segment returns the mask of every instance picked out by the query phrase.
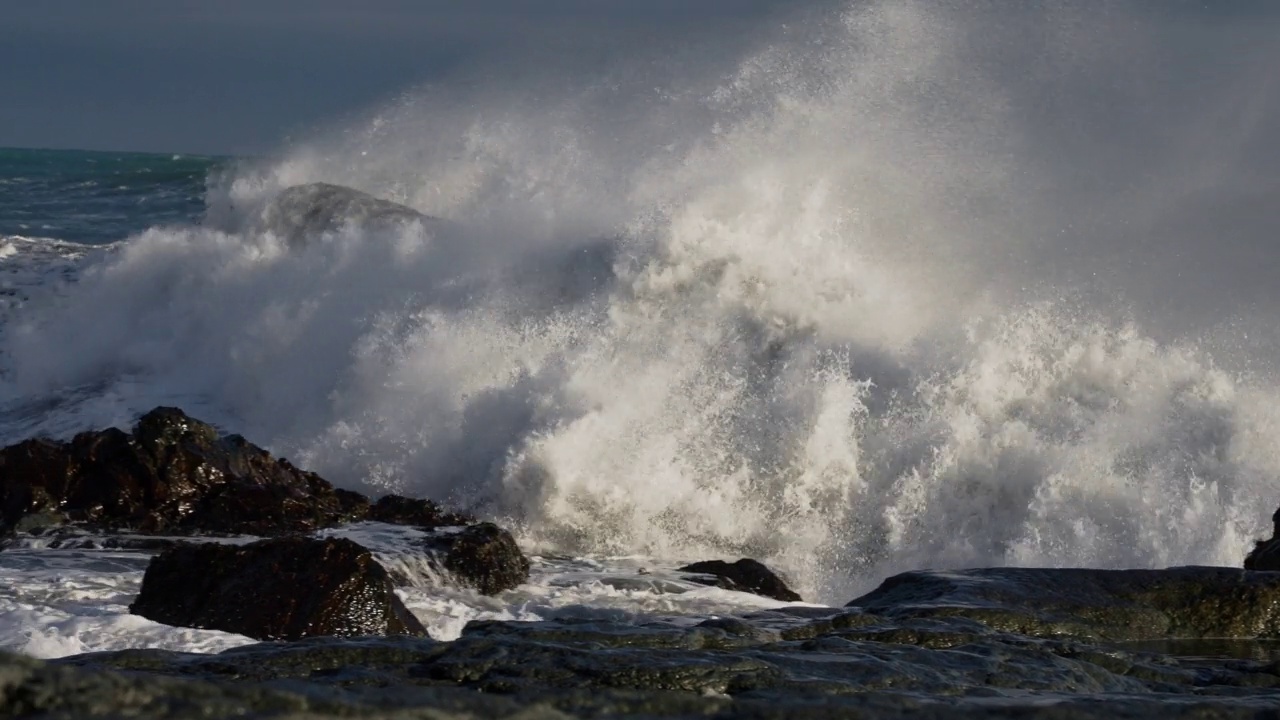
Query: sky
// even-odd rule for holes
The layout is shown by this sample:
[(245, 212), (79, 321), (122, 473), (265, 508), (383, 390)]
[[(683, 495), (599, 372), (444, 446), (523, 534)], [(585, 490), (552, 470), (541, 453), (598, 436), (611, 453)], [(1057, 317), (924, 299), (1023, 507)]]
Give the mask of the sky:
[(531, 62), (596, 63), (639, 46), (679, 45), (709, 38), (732, 39), (742, 28), (772, 22), (790, 2), (781, 0), (360, 0), (0, 0), (0, 146), (234, 154), (261, 152), (426, 83), (448, 83), (479, 74), (517, 72)]

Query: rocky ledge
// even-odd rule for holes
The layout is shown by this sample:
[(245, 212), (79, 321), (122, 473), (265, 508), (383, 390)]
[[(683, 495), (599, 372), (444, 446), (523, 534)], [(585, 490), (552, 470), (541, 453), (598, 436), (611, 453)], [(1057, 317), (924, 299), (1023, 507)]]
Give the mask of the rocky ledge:
[[(141, 650), (84, 655), (43, 664), (0, 655), (0, 716), (82, 717), (88, 715), (183, 717), (199, 708), (201, 717), (346, 717), (693, 718), (1058, 717), (1258, 718), (1280, 714), (1280, 665), (1275, 647), (1259, 639), (1229, 641), (1190, 636), (1156, 645), (1096, 641), (1043, 625), (1016, 632), (963, 611), (966, 597), (994, 607), (1001, 601), (977, 587), (1002, 584), (1001, 578), (961, 575), (952, 587), (969, 585), (966, 596), (932, 590), (910, 595), (907, 604), (951, 607), (953, 614), (912, 615), (887, 596), (933, 578), (914, 573), (865, 598), (866, 605), (842, 610), (798, 607), (705, 621), (692, 628), (660, 622), (639, 625), (599, 621), (522, 623), (473, 621), (457, 641), (446, 643), (423, 638), (323, 638), (242, 647), (212, 656)], [(1108, 594), (1083, 602), (1096, 588), (1084, 588), (1075, 607), (1108, 608), (1116, 599)], [(1057, 612), (1043, 597), (1003, 608), (1007, 611)], [(1260, 578), (1249, 583), (1280, 584), (1280, 579)], [(1056, 571), (1043, 570), (1042, 579), (1052, 582)]]

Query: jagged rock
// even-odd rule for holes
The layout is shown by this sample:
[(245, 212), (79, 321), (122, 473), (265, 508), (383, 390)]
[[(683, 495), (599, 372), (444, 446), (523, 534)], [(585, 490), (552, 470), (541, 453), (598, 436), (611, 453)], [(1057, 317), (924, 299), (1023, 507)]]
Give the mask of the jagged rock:
[(130, 612), (169, 625), (221, 630), (265, 640), (292, 640), (312, 636), (422, 635), (426, 631), (395, 595), (388, 574), (369, 551), (351, 540), (290, 537), (265, 540), (242, 546), (212, 543), (181, 545), (165, 551), (150, 561), (138, 597), (130, 607)]
[(995, 568), (945, 572), (925, 571), (909, 572), (889, 578), (878, 588), (848, 605), (896, 621), (923, 618), (969, 618), (996, 630), (1038, 637), (1068, 636), (1119, 641), (1177, 638), (1280, 638), (1280, 574), (1211, 567), (1185, 567), (1162, 570)]
[(13, 532), (29, 515), (38, 517), (25, 523), (46, 526), (64, 520), (105, 528), (139, 530), (145, 532), (215, 532), (269, 535), (327, 527), (361, 516), (361, 495), (337, 490), (316, 474), (300, 470), (236, 435), (220, 437), (213, 427), (185, 415), (180, 409), (159, 407), (143, 416), (130, 434), (116, 429), (81, 433), (67, 443), (35, 438), (0, 450), (0, 531)]
[(763, 564), (754, 560), (745, 558), (732, 563), (717, 560), (699, 562), (679, 568), (679, 571), (712, 577), (708, 578), (690, 577), (694, 581), (727, 589), (750, 593), (787, 602), (802, 602), (801, 596), (790, 589), (776, 574)]
[(351, 522), (357, 522), (366, 519), (370, 508), (370, 503), (368, 498), (357, 492), (336, 487), (335, 491), (344, 521)]
[(530, 564), (509, 532), (492, 523), (485, 522), (472, 525), (460, 531), (440, 533), (426, 540), (426, 544), (440, 559), (440, 564), (464, 586), (471, 587), (486, 595), (493, 595), (518, 586), (528, 580)]
[(394, 494), (384, 496), (370, 506), (365, 516), (366, 520), (402, 525), (411, 525), (433, 530), (439, 527), (468, 525), (475, 522), (475, 518), (443, 511), (437, 504), (429, 500), (410, 498)]
[(1272, 538), (1256, 542), (1253, 549), (1244, 560), (1244, 568), (1248, 570), (1265, 571), (1280, 571), (1280, 508), (1272, 516), (1273, 525)]

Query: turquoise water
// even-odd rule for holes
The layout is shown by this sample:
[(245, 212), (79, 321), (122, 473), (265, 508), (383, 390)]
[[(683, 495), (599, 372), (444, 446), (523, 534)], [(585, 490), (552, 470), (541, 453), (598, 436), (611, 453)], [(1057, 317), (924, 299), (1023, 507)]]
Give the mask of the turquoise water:
[(42, 237), (88, 244), (101, 244), (117, 241), (151, 226), (188, 223), (198, 220), (204, 212), (205, 179), (210, 171), (226, 159), (206, 156), (0, 148), (0, 236)]

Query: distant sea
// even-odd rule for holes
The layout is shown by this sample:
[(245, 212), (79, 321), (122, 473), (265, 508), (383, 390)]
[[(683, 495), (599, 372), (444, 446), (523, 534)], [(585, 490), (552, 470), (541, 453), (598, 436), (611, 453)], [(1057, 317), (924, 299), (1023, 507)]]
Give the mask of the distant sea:
[(93, 245), (121, 240), (150, 226), (196, 222), (204, 212), (205, 180), (211, 168), (226, 158), (187, 155), (0, 148), (0, 236), (40, 237)]

